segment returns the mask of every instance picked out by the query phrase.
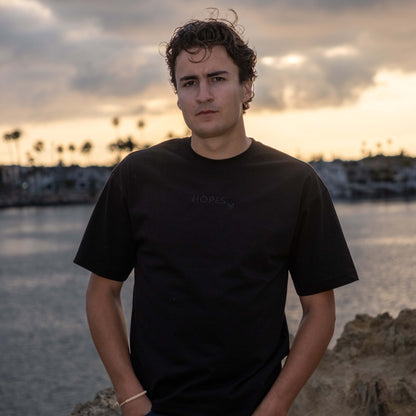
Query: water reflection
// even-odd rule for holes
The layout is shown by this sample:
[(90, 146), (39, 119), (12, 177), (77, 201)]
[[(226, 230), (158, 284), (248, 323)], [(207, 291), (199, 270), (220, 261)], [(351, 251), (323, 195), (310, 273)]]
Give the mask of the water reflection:
[[(0, 340), (0, 414), (11, 416), (26, 414), (37, 414), (52, 416), (69, 414), (76, 403), (91, 399), (97, 390), (110, 384), (90, 339), (84, 313), (84, 299), (88, 274), (73, 264), (72, 259), (92, 209), (91, 205), (74, 207), (9, 209), (0, 211)], [(403, 308), (416, 308), (416, 202), (406, 203), (402, 202), (380, 203), (365, 202), (356, 204), (338, 203), (336, 208), (360, 276), (360, 281), (337, 290), (337, 324), (334, 340), (339, 336), (345, 323), (359, 313), (374, 315), (387, 311), (396, 316)], [(290, 331), (295, 331), (300, 315), (300, 304), (291, 284), (286, 308)], [(132, 281), (129, 281), (123, 291), (124, 302), (129, 310)], [(26, 400), (19, 400), (23, 391)]]

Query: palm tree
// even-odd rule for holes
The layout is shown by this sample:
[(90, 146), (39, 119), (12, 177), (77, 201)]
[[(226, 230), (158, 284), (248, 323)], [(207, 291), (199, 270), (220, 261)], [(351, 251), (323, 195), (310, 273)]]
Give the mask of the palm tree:
[(28, 151), (27, 153), (26, 151), (26, 156), (29, 166), (30, 164), (33, 168), (34, 167), (35, 161), (35, 160), (32, 154)]
[(131, 136), (128, 136), (126, 140), (124, 140), (120, 138), (113, 142), (108, 145), (108, 149), (112, 152), (118, 151), (118, 154), (117, 158), (115, 163), (119, 163), (121, 161), (123, 152), (127, 152), (127, 153), (131, 152), (139, 147), (137, 143), (133, 140)]
[(118, 117), (113, 117), (112, 122), (113, 125), (115, 129), (116, 135), (116, 140), (118, 135), (119, 137), (119, 128), (118, 130), (120, 123), (120, 118)]
[(71, 154), (71, 165), (73, 165), (73, 156), (76, 149), (75, 145), (71, 143), (68, 145), (68, 149)]
[[(56, 149), (56, 150), (60, 156), (61, 155), (64, 153), (64, 147), (62, 145), (58, 145)], [(61, 156), (60, 159), (58, 163), (59, 165), (63, 165), (63, 161)]]
[(126, 152), (131, 152), (137, 148), (138, 146), (139, 145), (135, 142), (133, 140), (131, 136), (128, 136), (128, 137), (124, 143), (124, 150), (128, 151)]
[(110, 152), (118, 152), (118, 154), (116, 162), (117, 164), (121, 159), (121, 154), (123, 147), (123, 143), (121, 139), (119, 139), (114, 142), (110, 142), (112, 143), (108, 144), (108, 148)]
[(362, 144), (361, 152), (363, 159), (366, 156), (367, 152), (366, 147), (366, 143), (367, 145), (366, 141), (362, 141), (361, 146)]
[(88, 155), (89, 155), (93, 147), (93, 146), (91, 142), (87, 140), (83, 145), (82, 145), (80, 150), (82, 154), (86, 155), (87, 159), (88, 159)]
[(20, 150), (19, 141), (22, 135), (22, 131), (18, 129), (16, 129), (9, 134), (11, 134), (11, 138), (14, 142), (16, 147), (17, 161), (17, 165), (20, 166)]
[(390, 155), (392, 155), (391, 150), (391, 146), (393, 142), (393, 139), (392, 138), (388, 138), (386, 141), (388, 146), (388, 151)]
[(44, 149), (44, 142), (40, 140), (39, 140), (33, 145), (33, 149), (36, 153), (40, 154)]
[(116, 129), (118, 127), (120, 122), (119, 117), (115, 116), (117, 117), (113, 117), (112, 122), (112, 123)]
[(3, 140), (7, 143), (9, 151), (10, 160), (10, 164), (13, 164), (13, 159), (14, 159), (13, 155), (13, 151), (11, 145), (12, 138), (11, 133), (5, 133), (3, 136)]
[[(16, 129), (9, 133), (4, 133), (3, 138), (6, 142), (10, 143), (14, 140), (16, 151), (16, 159), (15, 163), (17, 166), (15, 170), (14, 168), (14, 178), (17, 184), (21, 183), (20, 182), (20, 157), (19, 140), (22, 134), (22, 130)], [(13, 159), (11, 156), (11, 163), (13, 163)], [(12, 154), (10, 151), (10, 146), (9, 149), (10, 155)]]
[(377, 142), (376, 145), (377, 151), (377, 155), (383, 155), (383, 147), (382, 142)]
[(33, 146), (33, 149), (38, 153), (42, 152), (44, 149), (44, 142), (42, 140), (38, 140)]
[(137, 127), (140, 133), (139, 136), (139, 140), (143, 139), (142, 138), (142, 132), (145, 127), (146, 124), (144, 120), (143, 119), (139, 119), (137, 123)]

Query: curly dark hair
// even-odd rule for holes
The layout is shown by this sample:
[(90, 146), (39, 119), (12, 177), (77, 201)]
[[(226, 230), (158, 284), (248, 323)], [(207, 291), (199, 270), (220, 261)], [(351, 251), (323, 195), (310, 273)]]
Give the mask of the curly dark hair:
[[(182, 50), (195, 55), (202, 50), (206, 50), (201, 60), (205, 59), (214, 46), (223, 46), (230, 57), (239, 69), (239, 79), (240, 83), (249, 80), (254, 81), (256, 74), (255, 66), (257, 60), (255, 51), (249, 47), (247, 43), (242, 39), (242, 30), (241, 26), (237, 25), (237, 14), (232, 10), (235, 15), (235, 21), (211, 17), (205, 20), (192, 20), (175, 30), (170, 40), (166, 45), (165, 59), (169, 69), (171, 82), (175, 89), (177, 89), (175, 68), (176, 60)], [(243, 104), (243, 110), (249, 109), (249, 103), (252, 99), (252, 96), (249, 101)]]

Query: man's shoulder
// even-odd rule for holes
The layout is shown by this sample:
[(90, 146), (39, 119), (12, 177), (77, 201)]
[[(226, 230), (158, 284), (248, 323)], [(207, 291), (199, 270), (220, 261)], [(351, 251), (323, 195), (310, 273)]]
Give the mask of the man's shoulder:
[(306, 162), (299, 159), (275, 148), (265, 144), (259, 141), (255, 141), (257, 158), (265, 163), (269, 162), (279, 168), (288, 170), (301, 172), (305, 174), (316, 174), (312, 166)]
[(129, 156), (132, 157), (137, 157), (137, 158), (150, 156), (152, 155), (156, 155), (160, 153), (175, 153), (180, 152), (183, 148), (186, 142), (190, 138), (172, 138), (158, 143), (143, 149), (141, 149), (131, 153)]
[(133, 152), (126, 156), (120, 163), (120, 167), (133, 165), (137, 167), (137, 164), (155, 161), (162, 159), (166, 161), (169, 156), (173, 156), (183, 154), (186, 144), (185, 142), (190, 138), (172, 138), (153, 145), (146, 148), (140, 149)]

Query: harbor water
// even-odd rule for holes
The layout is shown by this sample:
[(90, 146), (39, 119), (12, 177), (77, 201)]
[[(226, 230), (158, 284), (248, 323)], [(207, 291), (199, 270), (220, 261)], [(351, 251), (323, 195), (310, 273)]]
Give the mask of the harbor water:
[[(49, 416), (68, 416), (77, 403), (92, 399), (97, 391), (111, 385), (91, 341), (85, 317), (85, 292), (89, 274), (71, 262), (92, 209), (90, 205), (79, 206), (14, 208), (0, 210), (0, 414), (6, 416), (36, 415)], [(388, 202), (375, 201), (352, 203), (337, 203), (336, 207), (361, 281), (336, 290), (337, 326), (332, 346), (341, 334), (343, 326), (357, 314), (365, 313), (373, 316), (388, 311), (394, 318), (403, 308), (416, 308), (416, 202), (392, 201)], [(300, 305), (294, 290), (290, 284), (286, 310), (290, 331), (295, 332), (300, 315)], [(129, 314), (132, 283), (130, 278), (123, 289), (123, 297), (127, 316)]]

